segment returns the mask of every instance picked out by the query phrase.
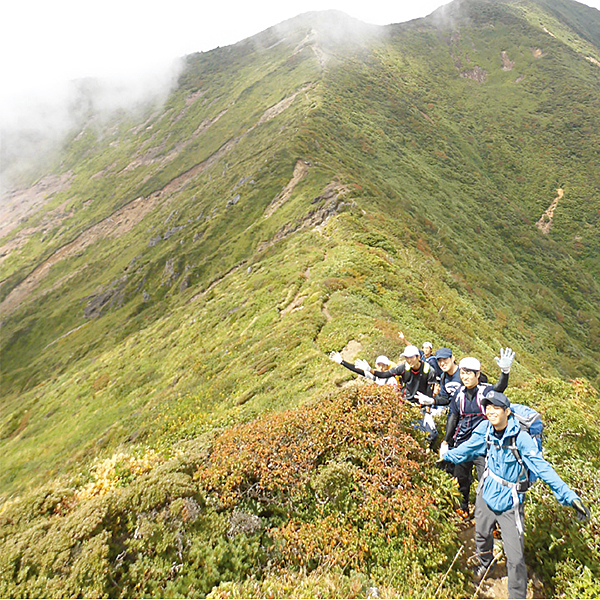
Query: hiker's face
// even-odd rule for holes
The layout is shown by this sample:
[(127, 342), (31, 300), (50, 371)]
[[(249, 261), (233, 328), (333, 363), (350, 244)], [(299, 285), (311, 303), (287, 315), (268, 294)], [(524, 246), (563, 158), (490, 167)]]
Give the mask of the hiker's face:
[(502, 430), (506, 428), (509, 415), (511, 414), (510, 408), (506, 408), (500, 407), (490, 403), (486, 407), (486, 415), (488, 419), (492, 424), (496, 430)]
[(470, 389), (476, 386), (479, 381), (480, 371), (474, 371), (467, 369), (460, 368), (460, 377), (463, 384), (466, 388)]
[(413, 356), (411, 357), (406, 357), (406, 362), (411, 368), (415, 369), (419, 368), (420, 360), (419, 356)]
[(454, 357), (451, 357), (447, 358), (440, 358), (438, 359), (438, 363), (440, 367), (443, 372), (449, 372), (451, 369), (454, 363)]
[(428, 346), (423, 346), (422, 349), (425, 357), (427, 358), (431, 356), (432, 354), (432, 348)]
[(391, 365), (383, 363), (378, 362), (380, 363), (376, 363), (376, 370), (384, 372), (389, 370)]

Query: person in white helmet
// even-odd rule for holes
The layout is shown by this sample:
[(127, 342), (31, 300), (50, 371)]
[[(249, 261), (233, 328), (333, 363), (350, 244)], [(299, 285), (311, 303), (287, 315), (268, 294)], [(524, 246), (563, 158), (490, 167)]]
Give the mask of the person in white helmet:
[[(378, 378), (397, 377), (402, 387), (402, 396), (411, 403), (419, 403), (432, 398), (436, 377), (435, 372), (430, 364), (421, 359), (419, 349), (412, 345), (407, 345), (403, 353), (406, 363), (385, 371), (372, 370), (366, 361), (356, 361), (356, 367), (364, 369), (365, 376), (371, 375)], [(423, 418), (415, 426), (425, 433), (431, 449), (439, 435), (430, 408), (422, 408)]]
[[(514, 358), (514, 353), (509, 347), (500, 350), (500, 357), (495, 359), (501, 371), (500, 378), (496, 384), (480, 383), (481, 369), (481, 364), (479, 360), (473, 357), (465, 357), (459, 363), (459, 372), (462, 383), (450, 401), (445, 437), (440, 448), (440, 455), (444, 454), (451, 447), (455, 448), (468, 441), (476, 428), (486, 417), (485, 410), (482, 406), (482, 399), (490, 391), (504, 392), (508, 385), (509, 374)], [(462, 501), (457, 513), (465, 519), (469, 519), (469, 495), (473, 478), (472, 471), (474, 464), (477, 471), (478, 479), (481, 480), (485, 467), (485, 457), (477, 457), (472, 460), (455, 465), (454, 474), (458, 481), (459, 489), (462, 495)]]
[[(420, 359), (423, 361), (428, 362), (435, 372), (438, 383), (439, 382), (442, 372), (436, 356), (433, 352), (433, 344), (426, 340), (419, 351)], [(412, 345), (407, 339), (401, 330), (398, 334), (400, 339), (407, 347)]]
[[(371, 374), (370, 369), (366, 374), (364, 368), (360, 369), (351, 363), (345, 361), (339, 352), (334, 351), (330, 353), (329, 358), (335, 362), (343, 366), (351, 371), (372, 381), (379, 385), (397, 386), (398, 382), (396, 377), (392, 376), (383, 378), (377, 377)], [(383, 355), (379, 355), (376, 359), (375, 364), (378, 371), (386, 371), (390, 369), (394, 366), (387, 356)]]
[(425, 395), (431, 397), (433, 393), (433, 387), (435, 383), (435, 372), (427, 362), (421, 360), (419, 349), (411, 345), (407, 345), (403, 353), (403, 356), (406, 362), (393, 368), (383, 371), (371, 369), (366, 361), (356, 361), (356, 367), (363, 369), (366, 377), (370, 374), (378, 378), (398, 377), (403, 387), (403, 396), (409, 401), (415, 403), (419, 402), (419, 394)]
[(433, 346), (431, 342), (427, 341), (422, 344), (422, 359), (430, 364), (434, 370), (436, 375), (438, 383), (442, 375), (442, 370), (438, 362), (437, 355), (433, 353)]

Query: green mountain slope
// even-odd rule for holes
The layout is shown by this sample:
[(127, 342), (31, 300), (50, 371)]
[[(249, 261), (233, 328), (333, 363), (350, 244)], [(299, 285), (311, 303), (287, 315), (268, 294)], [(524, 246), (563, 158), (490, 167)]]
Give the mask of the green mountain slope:
[[(3, 438), (12, 441), (26, 411), (47, 415), (54, 409), (33, 408), (62, 386), (81, 398), (97, 393), (87, 379), (107, 378), (105, 406), (118, 412), (151, 404), (145, 384), (156, 401), (181, 392), (229, 399), (254, 398), (245, 411), (262, 411), (261, 390), (269, 407), (304, 401), (332, 384), (324, 353), (359, 339), (367, 357), (383, 350), (397, 356), (396, 328), (406, 328), (413, 339), (431, 338), (435, 345), (452, 345), (458, 354), (477, 353), (491, 372), (499, 345), (510, 345), (517, 350), (521, 379), (542, 373), (598, 378), (599, 301), (598, 222), (598, 66), (530, 21), (542, 4), (467, 2), (424, 20), (382, 28), (365, 27), (336, 13), (308, 14), (238, 45), (188, 57), (186, 69), (166, 106), (133, 122), (131, 115), (115, 115), (111, 123), (88, 122), (67, 144), (54, 176), (62, 178), (56, 192), (4, 237), (2, 301)], [(535, 226), (559, 195), (547, 234)], [(132, 340), (141, 338), (147, 358)]]
[(396, 332), (402, 329), (412, 341), (452, 347), (457, 355), (477, 354), (492, 379), (499, 346), (511, 346), (518, 354), (510, 385), (536, 381), (538, 376), (588, 380), (600, 385), (600, 171), (600, 18), (597, 11), (567, 0), (509, 1), (462, 0), (444, 7), (425, 19), (384, 27), (367, 26), (336, 12), (308, 13), (235, 45), (188, 57), (177, 85), (163, 106), (105, 115), (97, 112), (90, 94), (78, 109), (84, 116), (41, 177), (9, 192), (0, 241), (0, 287), (2, 400), (0, 406), (0, 502), (39, 486), (65, 484), (78, 499), (91, 464), (119, 452), (178, 456), (183, 443), (275, 411), (311, 405), (353, 378), (326, 359), (329, 351), (342, 349), (368, 360), (383, 352), (396, 359), (402, 348)]

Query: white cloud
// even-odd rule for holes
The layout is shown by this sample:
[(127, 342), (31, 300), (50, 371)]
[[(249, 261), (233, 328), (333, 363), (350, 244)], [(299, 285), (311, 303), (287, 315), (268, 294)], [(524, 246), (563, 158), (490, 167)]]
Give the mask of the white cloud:
[[(49, 89), (58, 82), (84, 77), (134, 77), (139, 73), (143, 76), (153, 72), (167, 72), (174, 59), (195, 52), (232, 44), (301, 13), (316, 10), (337, 9), (365, 22), (380, 25), (405, 21), (427, 15), (449, 0), (369, 0), (308, 0), (298, 3), (275, 0), (235, 0), (228, 2), (210, 0), (172, 0), (158, 3), (141, 0), (21, 0), (14, 2), (2, 2), (0, 8), (0, 21), (3, 25), (0, 44), (0, 111), (9, 100), (34, 90)], [(587, 0), (585, 4), (600, 7), (600, 0)]]
[(167, 72), (174, 59), (195, 52), (232, 44), (304, 12), (334, 8), (366, 22), (381, 25), (425, 16), (447, 0), (425, 0), (407, 2), (336, 0), (307, 0), (301, 3), (290, 3), (279, 0), (265, 0), (224, 2), (180, 0), (156, 3), (143, 0), (106, 0), (99, 2), (88, 0), (20, 0), (2, 3), (0, 18), (4, 26), (0, 40), (0, 90), (0, 108), (16, 98), (42, 89), (49, 94), (57, 83), (83, 77), (134, 77), (155, 72)]

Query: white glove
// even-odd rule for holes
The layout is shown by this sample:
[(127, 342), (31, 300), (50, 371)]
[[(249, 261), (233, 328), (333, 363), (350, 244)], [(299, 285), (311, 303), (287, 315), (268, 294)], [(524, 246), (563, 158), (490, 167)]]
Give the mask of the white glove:
[(449, 448), (448, 444), (445, 441), (441, 443), (439, 451), (439, 455), (441, 460), (444, 460), (444, 455), (448, 452)]
[(415, 397), (418, 401), (420, 405), (425, 406), (429, 406), (433, 405), (434, 401), (434, 399), (420, 392), (416, 392)]
[(336, 351), (332, 351), (329, 356), (330, 359), (335, 362), (339, 364), (341, 364), (343, 359), (341, 353), (340, 353)]
[(498, 366), (502, 372), (507, 374), (509, 373), (514, 359), (515, 354), (510, 348), (500, 349), (500, 358), (496, 357), (495, 358)]
[(432, 431), (437, 431), (435, 423), (430, 413), (426, 413), (423, 420), (423, 425), (427, 427)]
[(365, 375), (371, 372), (371, 368), (369, 364), (366, 360), (362, 359), (358, 359), (355, 363), (354, 367), (365, 372)]

